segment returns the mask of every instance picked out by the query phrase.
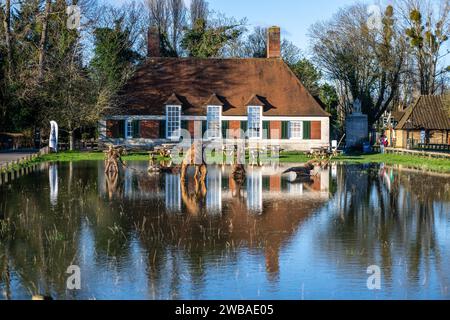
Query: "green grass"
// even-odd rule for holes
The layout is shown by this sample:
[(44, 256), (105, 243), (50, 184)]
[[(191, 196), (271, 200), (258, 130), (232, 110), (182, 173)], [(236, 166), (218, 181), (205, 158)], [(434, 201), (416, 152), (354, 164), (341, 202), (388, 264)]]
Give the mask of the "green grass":
[[(102, 151), (96, 152), (86, 152), (68, 151), (64, 151), (66, 152), (55, 153), (44, 155), (38, 158), (37, 157), (37, 161), (42, 162), (60, 162), (83, 161), (96, 161), (105, 159), (105, 155)], [(134, 160), (138, 161), (143, 160), (149, 160), (149, 154), (144, 152), (140, 153), (134, 153), (124, 156), (123, 160), (127, 161)]]
[[(389, 154), (366, 154), (344, 155), (335, 158), (333, 159), (340, 162), (357, 164), (378, 163), (383, 163), (389, 165), (401, 165), (409, 168), (437, 172), (450, 173), (450, 160), (446, 159), (440, 159), (409, 155)], [(309, 159), (305, 154), (290, 152), (288, 152), (281, 155), (280, 162), (285, 163), (307, 162)]]
[[(439, 159), (408, 155), (388, 154), (356, 154), (354, 155), (345, 155), (334, 158), (338, 162), (358, 164), (377, 163), (384, 163), (388, 165), (401, 165), (408, 168), (445, 173), (450, 173), (450, 160), (446, 159)], [(104, 159), (104, 152), (75, 152), (62, 152), (54, 154), (50, 154), (39, 157), (28, 163), (22, 164), (20, 166), (25, 166), (42, 162), (58, 162), (81, 161), (96, 161)], [(296, 152), (286, 152), (281, 155), (280, 160), (281, 163), (304, 163), (311, 159), (304, 154)], [(132, 153), (122, 158), (126, 161), (149, 161), (149, 153), (143, 152), (141, 153)]]

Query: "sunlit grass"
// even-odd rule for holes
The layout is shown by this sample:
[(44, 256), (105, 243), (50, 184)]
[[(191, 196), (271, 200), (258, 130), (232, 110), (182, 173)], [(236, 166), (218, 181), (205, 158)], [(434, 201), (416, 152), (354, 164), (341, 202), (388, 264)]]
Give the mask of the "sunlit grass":
[[(383, 163), (389, 165), (401, 165), (409, 168), (435, 172), (450, 173), (450, 160), (411, 155), (389, 154), (355, 154), (351, 155), (341, 155), (332, 159), (339, 162), (356, 164)], [(88, 152), (66, 151), (67, 152), (53, 153), (36, 158), (29, 162), (21, 165), (22, 167), (43, 162), (60, 162), (83, 161), (95, 161), (104, 160), (104, 152)], [(306, 154), (298, 152), (285, 152), (280, 155), (280, 163), (303, 163), (311, 160)], [(144, 151), (139, 153), (131, 153), (123, 157), (124, 161), (149, 161), (149, 154)], [(168, 160), (161, 157), (156, 160)]]

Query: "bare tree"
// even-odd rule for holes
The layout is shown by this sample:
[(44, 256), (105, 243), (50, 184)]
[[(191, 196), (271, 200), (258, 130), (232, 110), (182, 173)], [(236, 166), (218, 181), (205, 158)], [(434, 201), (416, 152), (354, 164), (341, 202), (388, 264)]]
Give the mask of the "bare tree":
[(191, 25), (194, 26), (196, 21), (200, 19), (207, 21), (208, 17), (208, 3), (204, 0), (192, 0), (190, 7), (190, 11)]
[(45, 54), (45, 49), (47, 41), (47, 33), (48, 21), (51, 10), (51, 0), (46, 0), (46, 3), (43, 15), (42, 22), (42, 28), (40, 41), (39, 48), (39, 53), (38, 74), (38, 84), (39, 82), (40, 84), (43, 79), (44, 74)]
[(177, 56), (178, 54), (179, 44), (183, 30), (186, 24), (186, 8), (184, 4), (183, 0), (169, 0), (169, 10), (171, 18), (171, 45)]
[(450, 0), (443, 0), (438, 3), (425, 0), (398, 0), (397, 6), (403, 18), (403, 24), (404, 32), (407, 36), (410, 43), (410, 55), (413, 59), (414, 63), (409, 70), (413, 75), (416, 80), (418, 88), (421, 94), (427, 95), (434, 94), (442, 87), (443, 79), (449, 70), (447, 66), (442, 64), (449, 51), (443, 53), (443, 46), (448, 41), (450, 34)]
[(4, 12), (3, 13), (3, 8), (2, 11), (3, 23), (5, 35), (5, 43), (7, 54), (7, 75), (8, 79), (11, 79), (12, 71), (12, 54), (11, 33), (11, 2), (10, 0), (6, 0)]
[(186, 9), (183, 0), (147, 0), (147, 5), (149, 13), (150, 27), (156, 27), (159, 33), (162, 54), (169, 56), (178, 56), (179, 54), (180, 44), (184, 27), (186, 26)]
[(169, 14), (168, 0), (147, 0), (147, 5), (149, 10), (150, 18), (150, 26), (156, 26), (161, 34), (167, 33), (169, 22), (170, 12)]
[(405, 40), (400, 31), (396, 28), (393, 7), (387, 6), (383, 19), (382, 30), (372, 29), (368, 26), (369, 14), (365, 5), (358, 4), (340, 10), (330, 21), (314, 24), (309, 33), (313, 41), (312, 51), (314, 59), (317, 63), (326, 73), (330, 79), (339, 83), (341, 97), (347, 105), (359, 98), (362, 102), (363, 111), (368, 114), (370, 124), (375, 123), (390, 106), (399, 89), (400, 76), (403, 72), (406, 50)]

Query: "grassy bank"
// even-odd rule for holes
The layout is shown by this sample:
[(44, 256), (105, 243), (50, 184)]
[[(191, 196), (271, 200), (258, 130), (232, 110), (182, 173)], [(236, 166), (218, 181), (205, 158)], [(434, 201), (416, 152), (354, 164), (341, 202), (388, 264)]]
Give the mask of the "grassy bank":
[[(384, 163), (388, 165), (401, 165), (408, 168), (446, 173), (450, 173), (450, 160), (444, 159), (427, 158), (418, 156), (390, 154), (363, 154), (359, 155), (345, 155), (335, 158), (336, 161), (347, 163), (359, 164), (376, 163)], [(60, 152), (62, 153), (44, 155), (33, 160), (33, 164), (41, 162), (56, 162), (79, 161), (95, 161), (104, 159), (104, 154), (101, 152)], [(280, 163), (303, 163), (310, 160), (307, 156), (301, 153), (288, 152), (282, 154), (280, 158)], [(149, 160), (148, 153), (134, 153), (123, 157), (125, 161), (145, 161)]]
[[(96, 161), (105, 159), (105, 154), (102, 152), (85, 152), (69, 151), (64, 152), (54, 153), (45, 155), (38, 158), (37, 157), (37, 161), (44, 162), (60, 162), (81, 161)], [(133, 153), (125, 156), (122, 158), (126, 161), (141, 160), (149, 160), (149, 154), (144, 152), (142, 153)]]
[[(450, 173), (450, 160), (424, 157), (410, 155), (388, 154), (378, 154), (366, 154), (344, 155), (334, 158), (337, 161), (345, 163), (360, 164), (377, 163), (383, 163), (387, 165), (401, 165), (413, 169), (446, 173)], [(287, 153), (282, 155), (280, 161), (284, 163), (305, 162), (309, 160), (305, 155), (296, 153)]]

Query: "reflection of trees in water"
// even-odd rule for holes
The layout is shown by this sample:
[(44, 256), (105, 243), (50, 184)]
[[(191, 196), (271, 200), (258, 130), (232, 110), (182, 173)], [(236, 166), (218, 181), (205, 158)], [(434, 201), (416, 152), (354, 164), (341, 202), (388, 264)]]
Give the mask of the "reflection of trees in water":
[(344, 256), (347, 260), (346, 266), (356, 263), (362, 269), (353, 271), (358, 272), (365, 270), (369, 265), (376, 264), (382, 268), (387, 283), (392, 283), (394, 266), (400, 264), (405, 271), (405, 281), (418, 286), (425, 273), (429, 273), (434, 265), (443, 285), (448, 282), (443, 275), (443, 268), (448, 268), (441, 262), (442, 254), (439, 248), (439, 239), (437, 238), (436, 219), (445, 214), (444, 203), (450, 200), (448, 189), (449, 182), (447, 177), (429, 176), (411, 172), (394, 171), (390, 169), (376, 166), (368, 166), (363, 170), (358, 166), (338, 166), (337, 190), (329, 206), (329, 210), (337, 210), (336, 220), (326, 228), (320, 236), (325, 239), (330, 238), (338, 241), (321, 241), (322, 246), (326, 247), (330, 260), (338, 261)]
[[(136, 233), (131, 215), (125, 215), (123, 207), (115, 202), (106, 202), (98, 197), (96, 163), (79, 163), (74, 167), (68, 164), (60, 166), (59, 171), (60, 180), (57, 197), (58, 201), (50, 201), (50, 197), (55, 197), (54, 190), (50, 185), (52, 180), (47, 177), (48, 171), (37, 172), (32, 175), (24, 177), (13, 184), (10, 191), (0, 193), (0, 203), (6, 203), (7, 212), (11, 220), (10, 224), (14, 229), (9, 240), (1, 244), (0, 249), (0, 263), (9, 266), (10, 273), (17, 275), (25, 291), (21, 294), (42, 294), (55, 297), (70, 297), (71, 293), (66, 290), (67, 266), (80, 263), (80, 237), (82, 226), (87, 222), (94, 232), (94, 249), (96, 261), (88, 262), (100, 265), (107, 261), (112, 269), (120, 269), (130, 258), (130, 241)], [(8, 277), (7, 267), (1, 266), (2, 273), (0, 280), (0, 288)], [(115, 199), (121, 194), (113, 189)], [(43, 195), (41, 191), (48, 191)], [(119, 188), (121, 183), (119, 176)]]
[[(86, 204), (83, 197), (87, 191), (79, 181), (68, 181), (71, 191), (77, 194), (63, 197), (63, 201), (54, 201), (54, 191), (50, 186), (53, 180), (45, 179), (49, 172), (45, 170), (22, 178), (11, 185), (11, 189), (1, 193), (0, 203), (6, 203), (7, 213), (10, 219), (10, 225), (13, 229), (10, 234), (10, 238), (0, 248), (0, 255), (5, 255), (10, 273), (18, 277), (27, 294), (42, 294), (51, 296), (65, 291), (67, 267), (73, 263), (77, 253), (77, 244), (79, 229), (79, 213), (83, 211)], [(69, 186), (59, 184), (59, 192), (68, 194)], [(10, 278), (8, 274), (2, 269), (2, 278)], [(47, 190), (48, 194), (43, 194), (34, 190)], [(57, 179), (56, 175), (51, 179)]]

